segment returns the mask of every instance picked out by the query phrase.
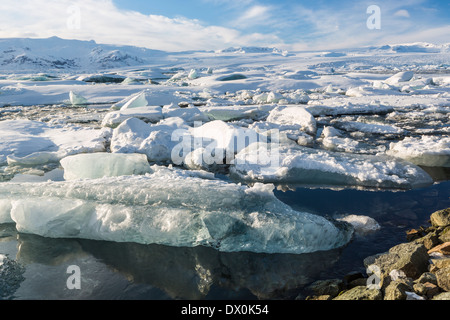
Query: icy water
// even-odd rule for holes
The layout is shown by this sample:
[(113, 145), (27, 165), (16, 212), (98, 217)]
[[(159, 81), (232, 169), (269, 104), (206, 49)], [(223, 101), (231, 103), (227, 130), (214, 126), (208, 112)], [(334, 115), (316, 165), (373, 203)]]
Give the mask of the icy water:
[[(408, 229), (428, 225), (429, 215), (435, 210), (450, 207), (450, 185), (448, 169), (434, 169), (435, 177), (439, 182), (428, 188), (400, 192), (388, 191), (315, 189), (300, 187), (276, 191), (276, 197), (296, 209), (336, 218), (342, 215), (355, 214), (373, 217), (381, 226), (380, 230), (364, 235), (356, 234), (351, 242), (343, 248), (322, 252), (295, 255), (291, 254), (225, 253), (207, 247), (185, 248), (170, 247), (159, 245), (143, 245), (132, 243), (119, 243), (73, 239), (51, 239), (33, 235), (17, 233), (14, 225), (6, 224), (0, 225), (0, 251), (3, 255), (3, 262), (0, 266), (0, 299), (142, 299), (159, 300), (186, 299), (294, 299), (310, 283), (318, 279), (337, 278), (354, 271), (365, 272), (362, 260), (369, 255), (386, 251), (394, 245), (406, 241), (405, 233)], [(69, 289), (67, 284), (71, 275), (70, 266), (78, 266), (81, 277), (80, 289)]]
[[(328, 251), (303, 254), (262, 254), (246, 252), (228, 253), (205, 247), (187, 248), (97, 241), (77, 239), (51, 239), (29, 234), (18, 233), (13, 224), (0, 224), (0, 299), (94, 299), (118, 300), (137, 299), (161, 300), (182, 299), (223, 299), (227, 300), (254, 299), (294, 299), (310, 283), (319, 279), (338, 278), (355, 271), (364, 273), (363, 259), (368, 256), (385, 251), (394, 245), (406, 241), (405, 232), (410, 229), (428, 225), (429, 215), (433, 212), (450, 206), (450, 168), (424, 168), (437, 182), (428, 188), (405, 191), (312, 188), (301, 186), (279, 186), (274, 192), (278, 198), (295, 209), (333, 218), (351, 214), (373, 217), (381, 226), (380, 230), (364, 235), (355, 234), (353, 240), (343, 248)], [(90, 109), (78, 108), (55, 108), (51, 106), (37, 107), (3, 107), (0, 119), (23, 118), (48, 122), (60, 121), (62, 115), (69, 116), (63, 121), (85, 126), (97, 126), (106, 111), (105, 107), (99, 106)], [(0, 171), (2, 180), (8, 180), (17, 173), (27, 173), (31, 168), (6, 167)], [(73, 265), (80, 271), (80, 287), (69, 289)], [(46, 171), (51, 170), (52, 166), (38, 169)]]

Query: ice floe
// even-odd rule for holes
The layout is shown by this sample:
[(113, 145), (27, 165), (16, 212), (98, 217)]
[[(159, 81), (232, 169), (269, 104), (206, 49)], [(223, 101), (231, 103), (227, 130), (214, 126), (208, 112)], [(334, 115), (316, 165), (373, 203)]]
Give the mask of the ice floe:
[(433, 167), (450, 167), (450, 137), (446, 136), (423, 136), (419, 138), (411, 137), (407, 137), (400, 141), (391, 143), (388, 151), (387, 149), (387, 154), (407, 160), (418, 165)]
[[(234, 165), (231, 169), (231, 173), (237, 180), (298, 185), (341, 186), (357, 186), (379, 188), (407, 189), (427, 186), (433, 183), (432, 178), (420, 168), (408, 162), (401, 161), (383, 156), (361, 155), (327, 151), (298, 146), (282, 147), (272, 150), (262, 143), (258, 143), (250, 146), (236, 155)], [(268, 149), (270, 154), (274, 155), (279, 159), (278, 163), (273, 161), (265, 162), (262, 155), (267, 154)]]
[(119, 242), (156, 243), (174, 246), (209, 246), (221, 251), (237, 251), (293, 253), (302, 253), (333, 249), (345, 245), (351, 238), (354, 229), (315, 215), (294, 210), (277, 199), (272, 192), (273, 186), (258, 184), (251, 188), (214, 179), (203, 179), (179, 170), (153, 166), (152, 172), (143, 176), (127, 176), (96, 179), (38, 183), (0, 183), (0, 194), (4, 200), (0, 204), (1, 218), (8, 220), (7, 210), (20, 233), (30, 233), (53, 238), (81, 238)]

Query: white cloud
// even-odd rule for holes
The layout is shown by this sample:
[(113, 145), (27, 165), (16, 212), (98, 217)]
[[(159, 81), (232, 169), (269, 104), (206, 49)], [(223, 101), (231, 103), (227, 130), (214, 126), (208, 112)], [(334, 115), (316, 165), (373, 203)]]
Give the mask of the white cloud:
[[(170, 18), (159, 15), (147, 15), (134, 11), (119, 10), (111, 0), (21, 0), (19, 5), (15, 0), (2, 0), (0, 6), (0, 37), (46, 37), (57, 36), (63, 38), (86, 40), (94, 40), (101, 43), (132, 45), (171, 51), (212, 49), (220, 49), (230, 46), (257, 45), (270, 45), (281, 40), (272, 35), (264, 37), (260, 34), (243, 34), (236, 29), (217, 26), (207, 26), (197, 20), (180, 17), (176, 18)], [(79, 8), (77, 17), (77, 10), (69, 10), (75, 8)]]
[(248, 9), (239, 17), (236, 20), (233, 24), (239, 27), (247, 27), (257, 25), (263, 23), (267, 23), (267, 20), (271, 17), (270, 10), (271, 10), (269, 6), (255, 5)]
[(404, 9), (401, 9), (394, 13), (394, 16), (401, 17), (410, 18), (410, 15), (408, 11)]

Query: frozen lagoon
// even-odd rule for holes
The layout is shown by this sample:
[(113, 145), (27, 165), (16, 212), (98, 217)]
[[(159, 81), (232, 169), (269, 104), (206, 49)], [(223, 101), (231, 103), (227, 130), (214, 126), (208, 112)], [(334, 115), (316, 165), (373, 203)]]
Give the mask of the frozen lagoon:
[[(162, 298), (270, 297), (289, 295), (308, 282), (327, 273), (337, 273), (359, 268), (353, 255), (368, 255), (399, 241), (398, 231), (424, 223), (423, 218), (432, 211), (448, 206), (448, 179), (449, 85), (445, 54), (418, 54), (412, 78), (397, 74), (412, 57), (407, 54), (393, 57), (391, 52), (363, 50), (356, 53), (331, 56), (303, 53), (285, 56), (262, 53), (243, 54), (236, 59), (236, 53), (199, 53), (193, 66), (192, 53), (178, 56), (177, 72), (162, 58), (153, 65), (113, 71), (135, 81), (103, 83), (102, 77), (78, 77), (59, 75), (55, 77), (3, 77), (0, 97), (2, 122), (1, 185), (2, 248), (4, 272), (13, 280), (24, 276), (22, 285), (5, 293), (16, 298), (43, 297), (53, 291), (56, 297), (145, 297)], [(95, 177), (91, 180), (64, 179), (63, 160), (81, 154), (141, 154), (164, 171), (171, 163), (172, 150), (180, 142), (171, 140), (176, 129), (192, 139), (198, 131), (208, 145), (198, 144), (186, 162), (169, 175), (153, 182), (154, 172), (126, 178), (130, 170), (105, 169), (106, 160), (96, 162), (102, 169), (78, 167), (84, 173), (103, 171), (108, 177)], [(255, 135), (269, 143), (277, 135), (281, 147), (279, 173), (267, 170), (251, 156), (255, 146), (245, 145), (237, 150), (231, 142), (242, 136)], [(53, 290), (35, 274), (67, 280), (67, 262), (80, 266), (88, 274), (83, 285), (86, 291), (75, 294), (64, 287)], [(347, 227), (329, 221), (346, 220), (352, 215), (374, 218), (382, 228), (364, 236), (354, 234), (350, 241)], [(229, 161), (212, 167), (202, 157), (210, 142), (238, 158), (245, 155), (249, 161), (239, 168)], [(227, 174), (237, 169), (244, 179), (229, 180)], [(276, 183), (276, 189), (258, 184), (254, 182)], [(148, 207), (156, 208), (156, 218), (149, 216)], [(147, 256), (166, 257), (159, 264)], [(317, 237), (321, 229), (330, 231), (328, 236)], [(222, 203), (224, 195), (237, 201)], [(132, 290), (123, 292), (120, 287), (131, 285)], [(158, 84), (149, 78), (158, 73)], [(179, 270), (169, 269), (175, 260)], [(173, 226), (175, 234), (164, 233)], [(107, 294), (108, 283), (115, 289)], [(195, 211), (197, 220), (188, 218)], [(111, 273), (109, 266), (121, 271)], [(156, 268), (148, 271), (148, 263)], [(361, 61), (368, 66), (361, 70)], [(105, 281), (111, 275), (115, 281)], [(162, 198), (152, 200), (158, 193)], [(14, 268), (14, 261), (22, 265)]]

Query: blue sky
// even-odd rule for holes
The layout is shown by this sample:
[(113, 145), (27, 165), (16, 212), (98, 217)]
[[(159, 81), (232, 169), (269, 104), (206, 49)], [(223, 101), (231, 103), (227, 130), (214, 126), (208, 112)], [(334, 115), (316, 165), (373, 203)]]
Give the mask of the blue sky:
[[(94, 40), (100, 43), (127, 44), (171, 51), (221, 49), (233, 46), (274, 46), (290, 50), (320, 50), (412, 42), (450, 43), (450, 0), (405, 0), (401, 2), (395, 2), (384, 0), (359, 1), (345, 0), (317, 1), (287, 0), (278, 1), (268, 0), (192, 0), (188, 1), (176, 0), (155, 1), (151, 0), (40, 0), (2, 0), (0, 7), (0, 37), (41, 37), (58, 36), (64, 38), (87, 40)], [(371, 4), (380, 8), (380, 15), (376, 17), (380, 23), (380, 29), (368, 29), (367, 21), (372, 15), (366, 11)]]

